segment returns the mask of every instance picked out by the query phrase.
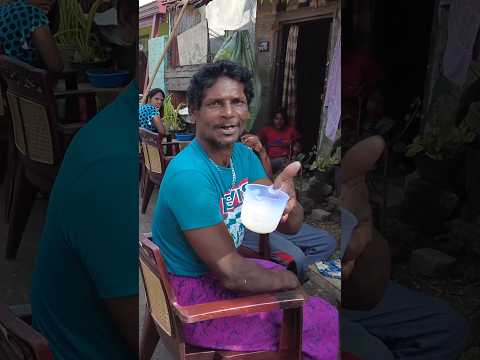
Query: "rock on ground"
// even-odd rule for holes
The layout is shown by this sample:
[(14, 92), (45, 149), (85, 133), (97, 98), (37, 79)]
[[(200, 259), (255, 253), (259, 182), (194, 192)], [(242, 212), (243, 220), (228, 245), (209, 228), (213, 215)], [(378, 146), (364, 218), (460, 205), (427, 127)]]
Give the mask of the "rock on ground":
[(444, 253), (438, 250), (430, 248), (424, 248), (413, 251), (410, 260), (410, 271), (412, 272), (431, 277), (433, 277), (444, 274), (452, 267), (456, 260), (455, 258)]

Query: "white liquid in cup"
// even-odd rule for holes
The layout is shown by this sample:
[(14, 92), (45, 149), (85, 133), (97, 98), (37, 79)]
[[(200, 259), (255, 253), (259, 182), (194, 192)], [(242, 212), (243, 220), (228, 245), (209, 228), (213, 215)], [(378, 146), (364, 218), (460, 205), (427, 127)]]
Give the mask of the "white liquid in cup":
[(270, 233), (276, 230), (288, 200), (288, 195), (282, 191), (277, 191), (268, 186), (253, 184), (248, 184), (245, 190), (242, 208), (241, 219), (244, 226), (255, 233), (262, 234)]

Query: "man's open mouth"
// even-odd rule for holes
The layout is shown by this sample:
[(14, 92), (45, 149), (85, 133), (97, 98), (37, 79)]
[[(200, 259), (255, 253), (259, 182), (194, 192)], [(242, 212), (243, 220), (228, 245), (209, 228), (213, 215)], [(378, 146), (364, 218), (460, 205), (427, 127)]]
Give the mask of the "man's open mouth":
[(224, 125), (226, 126), (222, 126), (219, 128), (226, 131), (230, 131), (235, 129), (239, 126), (237, 125)]

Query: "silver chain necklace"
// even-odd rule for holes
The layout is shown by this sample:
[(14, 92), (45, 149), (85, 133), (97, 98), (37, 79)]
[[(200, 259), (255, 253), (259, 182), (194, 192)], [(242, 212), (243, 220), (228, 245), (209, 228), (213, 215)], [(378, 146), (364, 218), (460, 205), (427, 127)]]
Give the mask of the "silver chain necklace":
[[(232, 177), (232, 183), (230, 189), (230, 190), (233, 189), (234, 186), (236, 182), (236, 173), (235, 171), (232, 157), (230, 157), (230, 166)], [(223, 170), (220, 168), (218, 164), (217, 164), (209, 157), (210, 162), (215, 166), (218, 171), (219, 171)]]

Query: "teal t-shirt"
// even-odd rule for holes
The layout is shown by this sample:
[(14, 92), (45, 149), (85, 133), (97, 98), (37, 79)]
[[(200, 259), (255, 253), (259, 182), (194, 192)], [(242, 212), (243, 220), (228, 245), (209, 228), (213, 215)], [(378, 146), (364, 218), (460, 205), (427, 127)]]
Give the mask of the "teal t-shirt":
[(95, 117), (78, 132), (67, 151), (50, 197), (46, 221), (39, 248), (32, 284), (31, 299), (34, 327), (47, 338), (57, 360), (102, 360), (137, 359), (138, 355), (130, 352), (123, 338), (104, 304), (104, 300), (108, 299), (138, 296), (138, 94), (137, 84), (133, 82), (116, 100)]
[(199, 143), (195, 140), (171, 161), (163, 178), (153, 219), (152, 230), (153, 240), (159, 247), (169, 272), (176, 275), (187, 276), (200, 276), (208, 272), (208, 268), (195, 253), (184, 235), (184, 231), (202, 228), (216, 225), (223, 221), (227, 227), (234, 242), (237, 247), (242, 243), (245, 229), (240, 220), (243, 193), (247, 184), (267, 177), (260, 161), (254, 152), (241, 143), (234, 144), (232, 159), (236, 180), (232, 187), (233, 176), (231, 168), (219, 166), (211, 161)]

